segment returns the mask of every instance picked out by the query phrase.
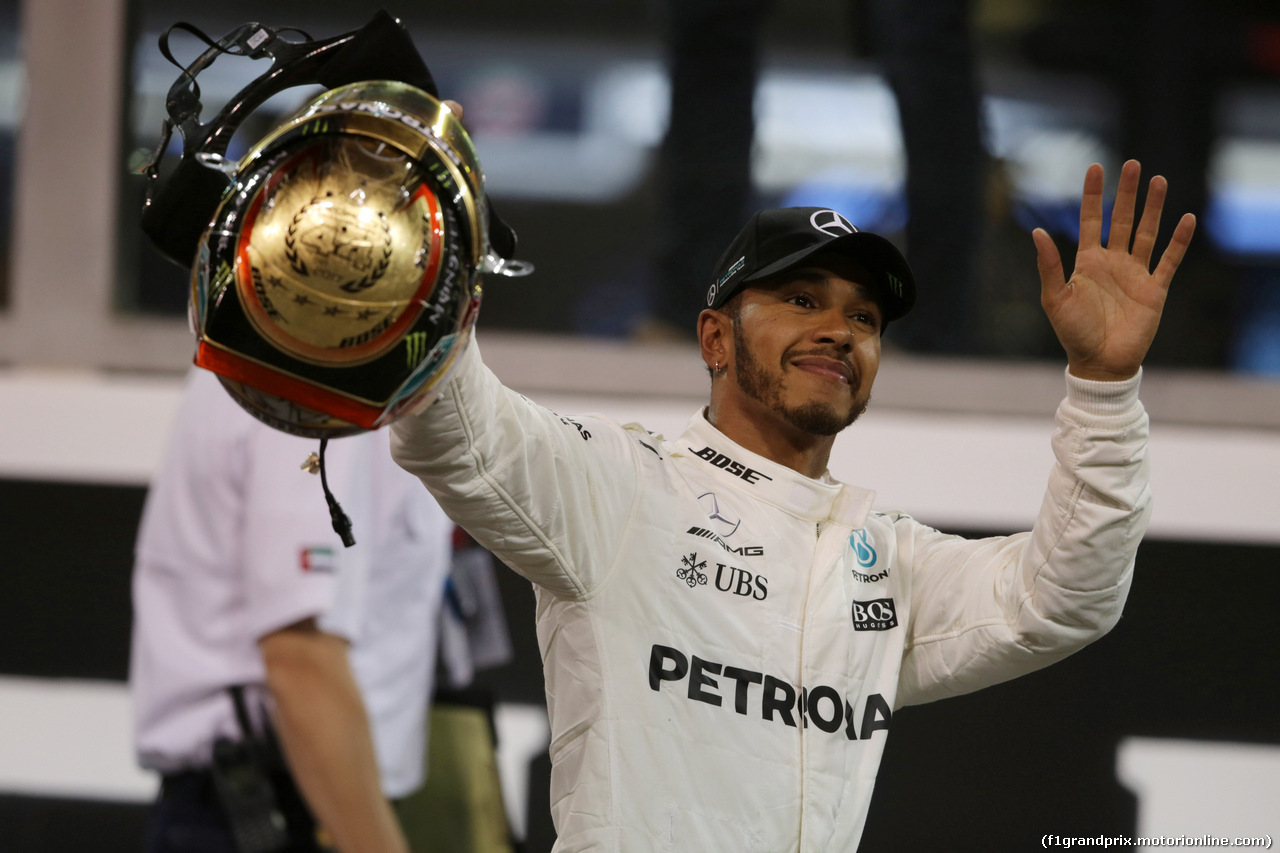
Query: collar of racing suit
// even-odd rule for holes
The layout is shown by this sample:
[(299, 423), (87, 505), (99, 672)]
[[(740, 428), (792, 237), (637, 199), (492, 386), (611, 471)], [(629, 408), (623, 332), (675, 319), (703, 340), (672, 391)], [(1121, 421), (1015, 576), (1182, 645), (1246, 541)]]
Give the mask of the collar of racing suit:
[(874, 502), (875, 492), (835, 481), (827, 471), (821, 479), (812, 479), (744, 448), (728, 438), (707, 420), (704, 408), (695, 414), (675, 444), (679, 450), (704, 463), (710, 475), (736, 490), (745, 492), (755, 499), (771, 504), (793, 515), (820, 523), (832, 521), (858, 529), (862, 528)]

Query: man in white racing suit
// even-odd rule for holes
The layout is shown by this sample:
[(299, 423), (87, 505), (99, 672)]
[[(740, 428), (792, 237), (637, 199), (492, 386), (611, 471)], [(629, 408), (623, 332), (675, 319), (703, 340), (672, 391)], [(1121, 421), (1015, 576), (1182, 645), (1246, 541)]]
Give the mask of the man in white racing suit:
[(1058, 661), (1105, 633), (1119, 619), (1148, 515), (1147, 418), (1137, 396), (1141, 361), (1154, 335), (1167, 287), (1195, 229), (1192, 216), (1180, 221), (1154, 272), (1149, 271), (1166, 184), (1153, 178), (1140, 222), (1133, 228), (1140, 168), (1125, 163), (1106, 245), (1102, 241), (1102, 167), (1094, 165), (1085, 176), (1079, 252), (1069, 282), (1048, 234), (1035, 232), (1044, 307), (1068, 355), (1067, 387), (1052, 440), (1056, 460), (1038, 519), (1031, 532), (979, 541), (944, 535), (902, 514), (874, 512), (872, 492), (831, 479), (826, 467), (834, 436), (864, 410), (878, 367), (883, 324), (906, 313), (915, 285), (902, 257), (886, 240), (857, 231), (834, 211), (795, 208), (758, 213), (723, 255), (698, 323), (701, 354), (713, 377), (710, 402), (673, 441), (596, 417), (560, 417), (500, 385), (472, 346), (436, 404), (393, 425), (393, 454), (475, 538), (534, 584), (552, 735), (551, 804), (560, 853), (572, 851), (851, 851), (857, 848), (894, 708), (974, 691)]

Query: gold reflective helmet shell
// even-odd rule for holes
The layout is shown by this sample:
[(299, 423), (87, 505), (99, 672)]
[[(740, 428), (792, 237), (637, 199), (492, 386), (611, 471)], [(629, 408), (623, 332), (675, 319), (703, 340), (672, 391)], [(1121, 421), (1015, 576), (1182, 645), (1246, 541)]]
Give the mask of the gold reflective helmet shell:
[(235, 174), (199, 244), (192, 274), (192, 322), (198, 337), (196, 363), (218, 374), (230, 394), (255, 417), (283, 431), (309, 437), (334, 437), (377, 428), (435, 399), (468, 341), (481, 299), (480, 275), (510, 265), (491, 252), (483, 179), (472, 143), (447, 105), (406, 83), (382, 80), (350, 84), (323, 93), (260, 141), (235, 167)]

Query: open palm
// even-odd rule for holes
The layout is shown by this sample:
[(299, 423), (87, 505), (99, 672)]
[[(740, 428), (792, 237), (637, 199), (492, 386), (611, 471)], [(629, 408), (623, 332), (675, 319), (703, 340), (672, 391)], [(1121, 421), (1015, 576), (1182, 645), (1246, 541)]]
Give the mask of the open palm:
[(1135, 375), (1156, 333), (1168, 289), (1195, 231), (1195, 217), (1188, 213), (1181, 218), (1154, 272), (1150, 268), (1167, 187), (1164, 177), (1152, 178), (1136, 233), (1133, 226), (1141, 166), (1133, 159), (1124, 164), (1112, 213), (1110, 232), (1105, 247), (1102, 243), (1103, 168), (1095, 163), (1086, 172), (1081, 209), (1079, 246), (1070, 280), (1066, 280), (1058, 250), (1043, 228), (1033, 232), (1042, 287), (1041, 303), (1068, 357), (1069, 372), (1085, 379), (1118, 380)]

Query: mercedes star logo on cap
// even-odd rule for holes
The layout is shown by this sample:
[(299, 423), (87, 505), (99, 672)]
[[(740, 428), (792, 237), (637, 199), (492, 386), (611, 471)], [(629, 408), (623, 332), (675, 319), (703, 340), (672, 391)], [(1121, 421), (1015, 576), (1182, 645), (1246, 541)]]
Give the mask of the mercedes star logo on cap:
[(824, 209), (815, 212), (810, 217), (810, 224), (817, 230), (832, 237), (840, 236), (840, 234), (853, 234), (859, 230), (835, 210)]

